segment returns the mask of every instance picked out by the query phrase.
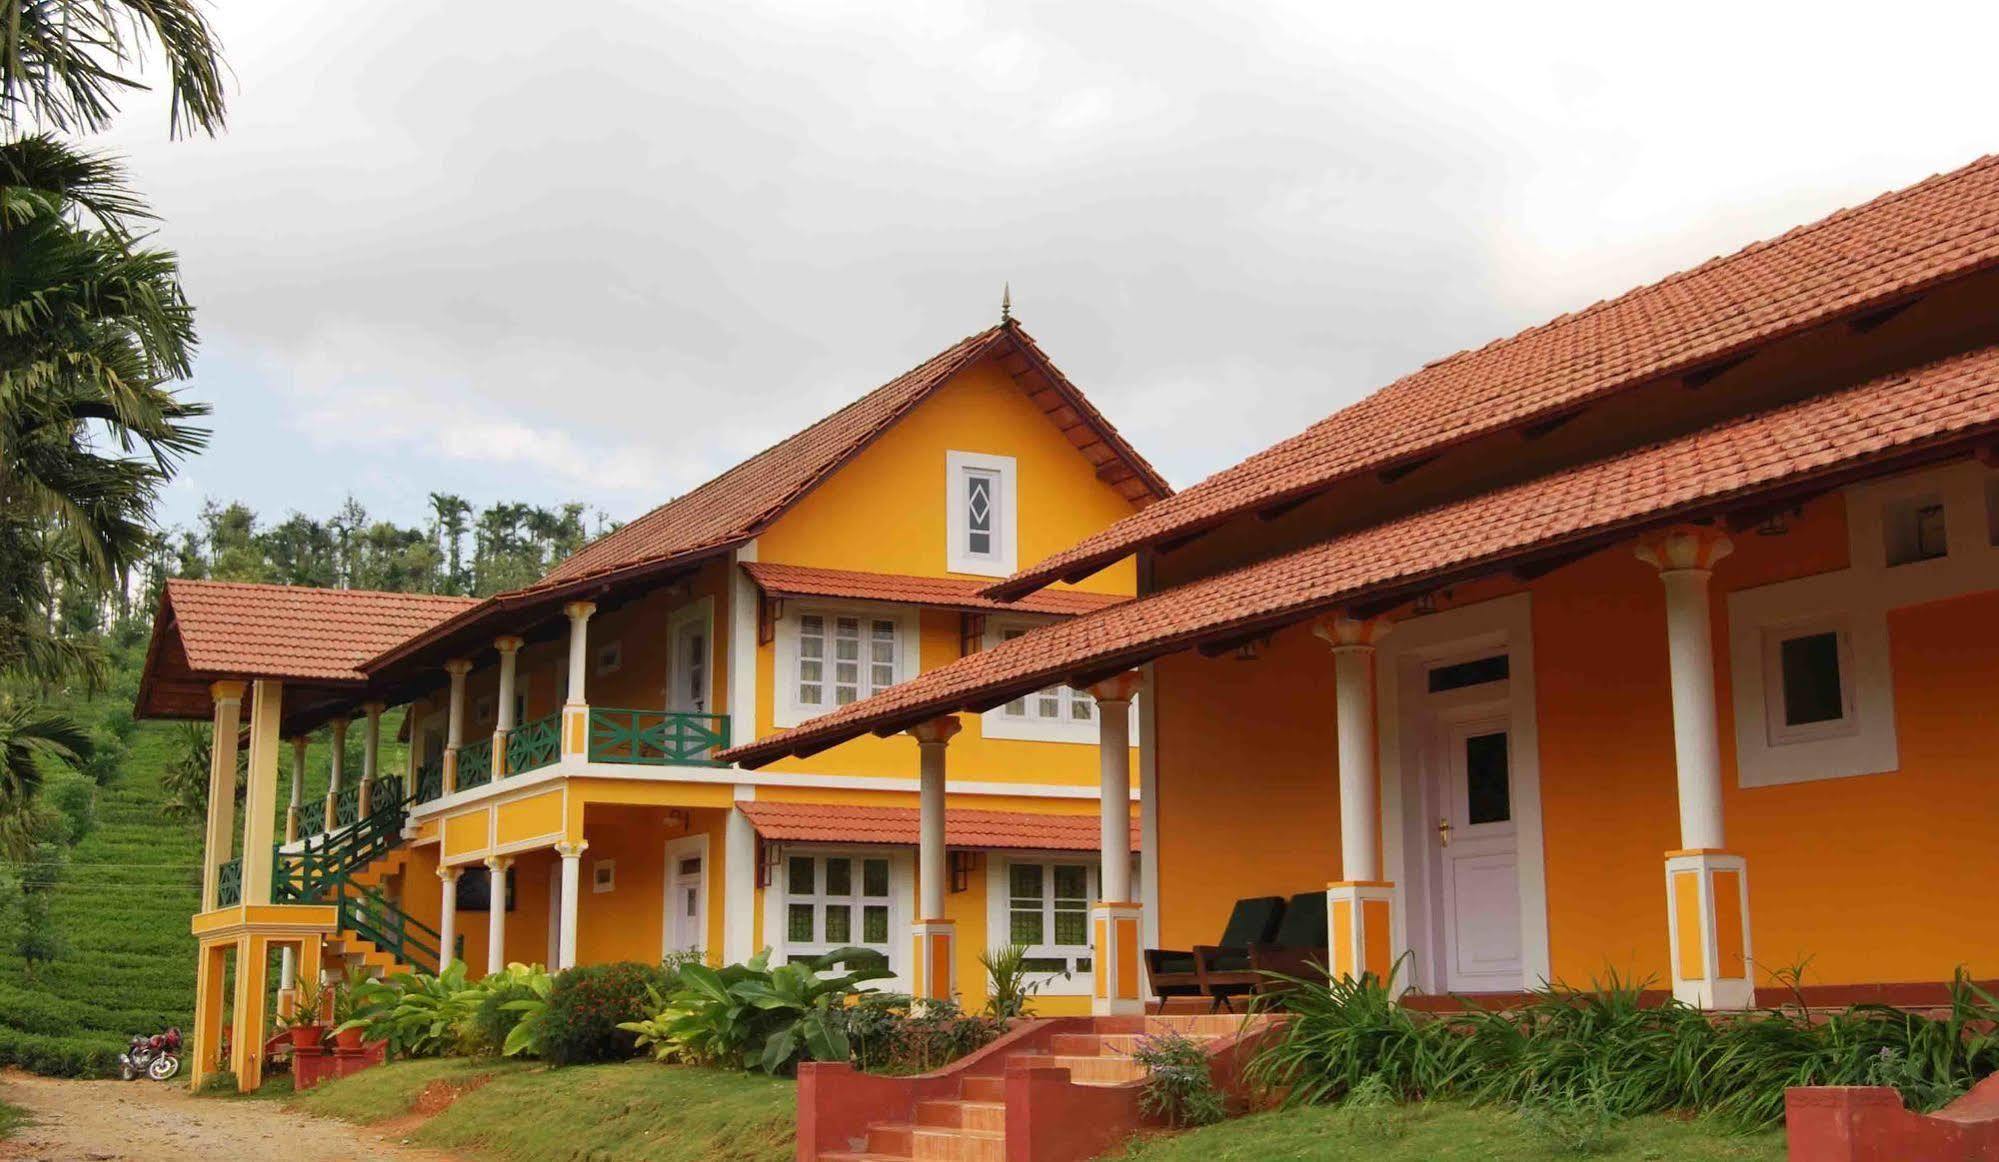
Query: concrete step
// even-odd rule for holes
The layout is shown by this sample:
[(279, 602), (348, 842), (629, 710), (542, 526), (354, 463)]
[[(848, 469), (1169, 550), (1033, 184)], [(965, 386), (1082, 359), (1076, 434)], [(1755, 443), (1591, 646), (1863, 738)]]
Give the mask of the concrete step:
[(968, 1076), (963, 1078), (960, 1084), (960, 1095), (962, 1100), (984, 1102), (1004, 1102), (1006, 1086), (1003, 1074), (992, 1076)]
[(913, 1146), (913, 1126), (903, 1123), (882, 1123), (869, 1126), (866, 1139), (867, 1149), (872, 1154), (884, 1156), (904, 1158), (910, 1157)]
[(954, 1100), (927, 1100), (918, 1103), (916, 1110), (916, 1123), (922, 1127), (956, 1128), (1004, 1134), (1006, 1123), (1006, 1105), (1002, 1102)]
[(918, 1126), (912, 1131), (913, 1145), (911, 1157), (918, 1162), (1005, 1162), (1005, 1134), (962, 1129), (952, 1129)]
[(1144, 1067), (1127, 1058), (1112, 1056), (1091, 1056), (1055, 1055), (1050, 1059), (1052, 1064), (1069, 1069), (1072, 1082), (1083, 1084), (1118, 1084), (1142, 1079), (1146, 1072)]
[(893, 1155), (868, 1152), (837, 1151), (818, 1154), (819, 1162), (909, 1162), (909, 1154)]

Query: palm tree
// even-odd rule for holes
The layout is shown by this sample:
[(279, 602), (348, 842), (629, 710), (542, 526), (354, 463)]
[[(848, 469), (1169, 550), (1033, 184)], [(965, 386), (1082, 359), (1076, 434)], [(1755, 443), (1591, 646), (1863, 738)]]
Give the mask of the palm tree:
[(97, 132), (107, 127), (122, 94), (145, 87), (129, 70), (146, 51), (156, 46), (166, 65), (170, 89), (170, 128), (175, 137), (192, 128), (213, 134), (224, 121), (224, 96), (219, 45), (196, 0), (0, 0), (0, 121), (8, 125), (38, 124), (65, 131)]
[(43, 763), (54, 762), (80, 769), (87, 763), (95, 747), (86, 731), (66, 715), (0, 695), (0, 859), (17, 861), (25, 858), (35, 839), (29, 816), (34, 797), (41, 785)]

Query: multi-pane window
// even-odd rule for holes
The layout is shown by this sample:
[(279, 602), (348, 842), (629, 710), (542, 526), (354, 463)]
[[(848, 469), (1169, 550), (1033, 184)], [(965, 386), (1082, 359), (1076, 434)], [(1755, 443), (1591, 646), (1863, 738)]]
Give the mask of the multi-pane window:
[(1083, 864), (1012, 862), (1008, 868), (1008, 940), (1026, 947), (1031, 968), (1046, 972), (1087, 972), (1091, 966), (1089, 916), (1092, 870)]
[(966, 468), (961, 480), (965, 491), (965, 553), (971, 557), (992, 558), (997, 557), (997, 497), (998, 473), (987, 469)]
[(856, 701), (895, 685), (899, 661), (897, 623), (894, 618), (806, 612), (798, 618), (797, 701), (803, 708), (828, 708)]
[[(1004, 703), (1003, 714), (1012, 719), (1049, 724), (1066, 723), (1091, 723), (1095, 721), (1096, 709), (1094, 700), (1088, 693), (1067, 686), (1057, 685)], [(1010, 641), (1029, 632), (1024, 628), (1007, 627), (1000, 631), (1001, 641)]]
[(1017, 563), (1017, 464), (1012, 457), (952, 450), (946, 454), (946, 567), (950, 572), (1002, 577), (1012, 572)]
[(890, 862), (886, 856), (792, 854), (787, 858), (785, 870), (785, 935), (787, 952), (792, 955), (816, 954), (847, 946), (863, 946), (890, 953)]

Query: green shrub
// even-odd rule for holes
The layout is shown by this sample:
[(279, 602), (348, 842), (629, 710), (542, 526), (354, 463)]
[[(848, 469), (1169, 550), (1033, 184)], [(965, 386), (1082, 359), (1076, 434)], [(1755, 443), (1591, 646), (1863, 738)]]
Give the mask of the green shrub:
[(667, 979), (659, 966), (630, 962), (617, 963), (580, 966), (557, 973), (548, 992), (545, 1007), (537, 1020), (536, 1037), (541, 1057), (555, 1066), (621, 1060), (635, 1053), (635, 1032), (619, 1027), (648, 1017), (648, 987), (656, 998)]
[(0, 1028), (0, 1063), (10, 1063), (34, 1073), (55, 1077), (100, 1078), (116, 1076), (117, 1059), (124, 1046), (116, 1041), (74, 1036), (53, 1036), (22, 1032), (11, 1028)]
[(862, 1070), (895, 1075), (922, 1073), (938, 1069), (992, 1042), (1004, 1031), (1005, 1023), (992, 1017), (965, 1014), (956, 1003), (944, 1001), (915, 1002), (908, 994), (862, 993), (842, 1010), (852, 1063)]
[(1140, 1110), (1175, 1127), (1200, 1126), (1220, 1121), (1227, 1115), (1224, 1097), (1213, 1083), (1207, 1051), (1202, 1045), (1176, 1032), (1169, 1031), (1140, 1038), (1129, 1056), (1147, 1070), (1140, 1089)]
[(846, 1008), (864, 983), (893, 976), (881, 952), (848, 946), (801, 962), (770, 968), (768, 948), (744, 963), (713, 970), (704, 964), (682, 964), (670, 990), (648, 989), (645, 995), (650, 1015), (620, 1024), (619, 1028), (635, 1036), (637, 1048), (650, 1048), (657, 1059), (755, 1069), (774, 1075), (789, 1072), (803, 1054), (821, 1061), (849, 1060)]
[(991, 948), (980, 954), (979, 961), (989, 976), (990, 992), (985, 1014), (996, 1019), (1006, 1020), (1029, 1015), (1032, 999), (1044, 983), (1043, 975), (1033, 967), (1028, 947), (1020, 944), (1008, 944)]
[(1288, 1105), (1339, 1100), (1370, 1078), (1378, 1078), (1397, 1101), (1416, 1100), (1450, 1091), (1462, 1068), (1463, 1041), (1449, 1025), (1412, 1011), (1396, 1002), (1393, 983), (1365, 973), (1359, 980), (1292, 981), (1292, 987), (1260, 1003), (1287, 1013), (1289, 1020), (1251, 1063), (1250, 1081), (1271, 1091), (1284, 1093)]

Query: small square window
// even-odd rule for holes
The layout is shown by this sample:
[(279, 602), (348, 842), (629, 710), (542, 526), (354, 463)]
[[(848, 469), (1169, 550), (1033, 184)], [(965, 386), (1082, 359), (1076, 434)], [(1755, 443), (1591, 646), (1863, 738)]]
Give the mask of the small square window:
[(473, 712), (474, 722), (490, 722), (495, 720), (495, 700), (493, 696), (488, 695), (479, 697), (474, 703)]
[(603, 675), (617, 672), (622, 666), (622, 644), (620, 640), (614, 640), (598, 647), (596, 653), (596, 674)]
[(1771, 745), (1814, 740), (1850, 732), (1854, 723), (1850, 650), (1844, 631), (1836, 626), (1776, 631), (1770, 634), (1765, 661), (1766, 712)]
[(1883, 509), (1883, 529), (1886, 563), (1892, 567), (1945, 557), (1948, 549), (1945, 507), (1940, 496), (1933, 492), (1888, 502)]
[(615, 888), (615, 860), (599, 860), (592, 863), (592, 891), (599, 894), (612, 892)]

